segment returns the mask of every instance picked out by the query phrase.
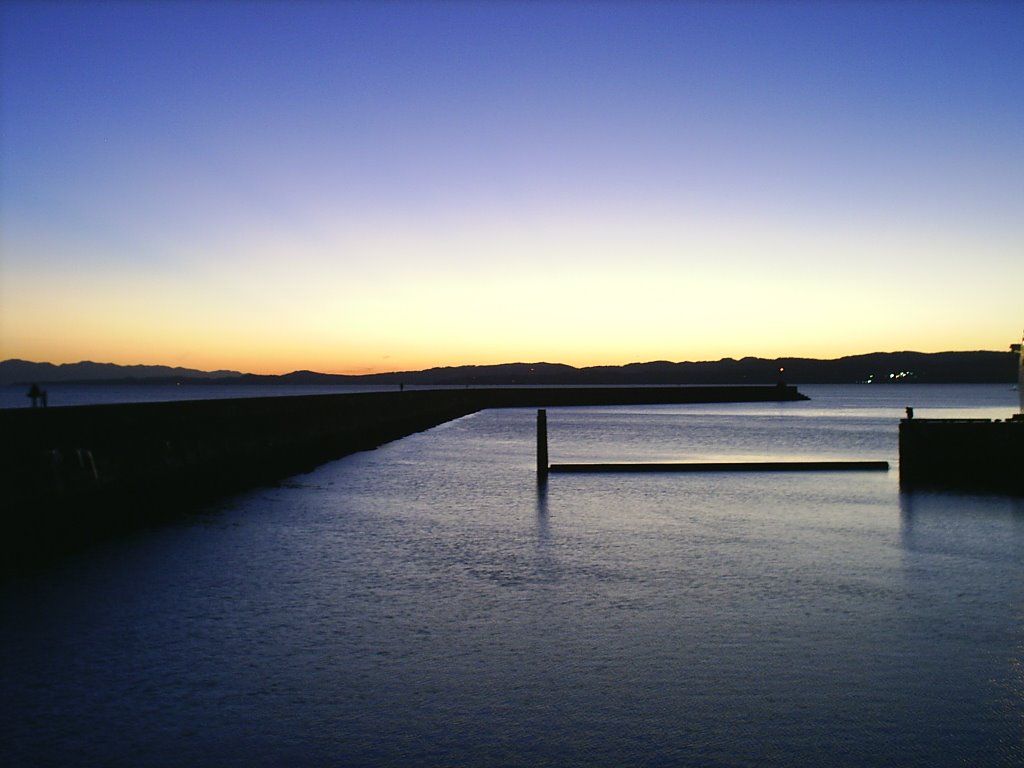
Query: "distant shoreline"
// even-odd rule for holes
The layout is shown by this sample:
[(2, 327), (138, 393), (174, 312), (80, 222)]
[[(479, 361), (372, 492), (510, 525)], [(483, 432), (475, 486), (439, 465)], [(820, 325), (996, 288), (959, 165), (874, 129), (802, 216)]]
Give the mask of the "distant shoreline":
[(424, 370), (355, 375), (299, 371), (278, 375), (247, 374), (235, 371), (203, 371), (163, 366), (132, 366), (87, 362), (58, 365), (19, 360), (0, 361), (0, 385), (67, 384), (145, 385), (150, 384), (258, 385), (263, 384), (288, 385), (555, 386), (744, 385), (774, 384), (780, 381), (808, 384), (897, 383), (1013, 383), (1017, 381), (1017, 355), (1009, 350), (930, 353), (908, 352), (874, 353), (831, 359), (795, 358), (766, 359), (751, 357), (698, 362), (659, 361), (612, 366), (577, 367), (552, 363), (514, 363), (480, 366), (439, 367)]

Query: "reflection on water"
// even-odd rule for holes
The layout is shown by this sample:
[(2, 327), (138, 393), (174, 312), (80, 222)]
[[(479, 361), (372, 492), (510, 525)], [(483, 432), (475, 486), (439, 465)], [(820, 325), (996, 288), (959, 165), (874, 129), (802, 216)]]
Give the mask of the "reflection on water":
[(542, 541), (549, 539), (550, 535), (548, 515), (547, 492), (547, 484), (546, 480), (537, 483), (537, 527), (538, 539)]
[[(353, 764), (760, 765), (1019, 765), (1024, 761), (1021, 662), (1024, 643), (1024, 525), (1020, 499), (900, 493), (895, 474), (552, 476), (544, 486), (536, 483), (534, 413), (515, 410), (484, 412), (227, 501), (201, 517), (121, 541), (0, 589), (0, 667), (8, 710), (19, 714), (0, 722), (0, 737), (13, 764), (196, 765)], [(879, 398), (857, 410), (825, 399), (814, 418), (772, 405), (724, 414), (721, 408), (550, 409), (552, 460), (670, 456), (833, 455), (857, 459), (893, 458), (900, 404)]]
[[(1021, 567), (1024, 544), (1024, 499), (997, 495), (980, 495), (950, 492), (902, 492), (900, 497), (903, 570), (910, 599), (905, 610), (906, 632), (917, 632), (934, 645), (932, 651), (914, 666), (922, 681), (946, 700), (945, 707), (959, 715), (948, 725), (964, 735), (964, 740), (982, 740), (982, 730), (970, 717), (964, 702), (956, 700), (956, 693), (969, 685), (984, 684), (984, 711), (989, 720), (1004, 725), (1006, 742), (994, 751), (1003, 764), (1024, 764), (1024, 584)], [(977, 759), (977, 755), (962, 754), (965, 765)]]

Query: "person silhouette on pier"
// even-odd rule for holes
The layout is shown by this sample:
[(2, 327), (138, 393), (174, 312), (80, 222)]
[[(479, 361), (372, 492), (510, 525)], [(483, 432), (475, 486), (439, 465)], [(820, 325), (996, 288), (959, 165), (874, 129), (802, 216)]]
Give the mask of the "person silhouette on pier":
[(33, 408), (40, 407), (46, 407), (48, 399), (46, 391), (41, 389), (37, 383), (32, 383), (27, 394), (27, 396), (31, 399)]

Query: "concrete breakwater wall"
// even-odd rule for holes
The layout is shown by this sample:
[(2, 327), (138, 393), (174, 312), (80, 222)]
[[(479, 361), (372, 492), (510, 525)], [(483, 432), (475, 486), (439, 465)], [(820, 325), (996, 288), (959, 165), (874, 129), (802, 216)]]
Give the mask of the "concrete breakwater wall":
[(900, 482), (903, 487), (930, 487), (1005, 492), (1024, 495), (1024, 417), (1005, 420), (901, 419), (899, 430)]
[(321, 463), (376, 446), (485, 408), (798, 400), (805, 398), (792, 387), (505, 388), (367, 393), (0, 410), (0, 499), (2, 506), (0, 569), (7, 571), (72, 550), (111, 533), (157, 522), (180, 513), (191, 504), (303, 472)]

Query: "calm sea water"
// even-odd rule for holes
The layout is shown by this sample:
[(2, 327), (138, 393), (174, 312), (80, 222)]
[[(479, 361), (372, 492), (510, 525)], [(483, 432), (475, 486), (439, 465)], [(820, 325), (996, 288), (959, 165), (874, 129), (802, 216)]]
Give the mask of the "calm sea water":
[[(230, 499), (188, 520), (105, 545), (47, 571), (0, 586), (1, 762), (18, 765), (203, 766), (262, 765), (637, 765), (1018, 766), (1024, 764), (1024, 499), (948, 493), (901, 493), (893, 472), (723, 475), (556, 475), (539, 487), (534, 474), (534, 411), (496, 409), (471, 416)], [(802, 387), (814, 399), (808, 403), (550, 409), (551, 461), (811, 457), (897, 460), (897, 422), (907, 404), (920, 414), (1006, 418), (1016, 408), (1016, 394), (1005, 386)]]

